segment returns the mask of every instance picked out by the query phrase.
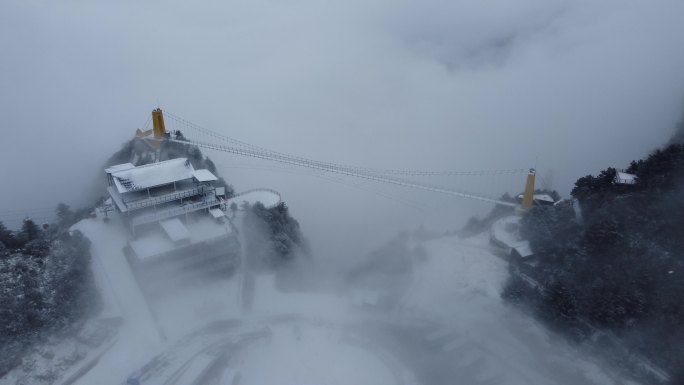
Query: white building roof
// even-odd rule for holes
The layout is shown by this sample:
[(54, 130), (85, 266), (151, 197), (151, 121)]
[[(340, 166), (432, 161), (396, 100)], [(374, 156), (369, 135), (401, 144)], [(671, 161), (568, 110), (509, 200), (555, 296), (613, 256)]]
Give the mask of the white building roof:
[(195, 222), (184, 224), (189, 234), (188, 243), (180, 246), (173, 242), (161, 231), (154, 231), (135, 240), (129, 241), (129, 245), (135, 253), (139, 260), (144, 261), (161, 256), (176, 249), (186, 247), (190, 245), (229, 236), (233, 233), (230, 225), (225, 223), (217, 223), (208, 216), (204, 216)]
[(546, 194), (534, 194), (534, 200), (541, 201), (550, 202), (548, 203), (553, 203), (555, 202), (553, 198), (550, 195)]
[(218, 219), (222, 217), (225, 217), (225, 213), (220, 209), (218, 208), (214, 208), (209, 210), (210, 215), (215, 219)]
[(176, 242), (189, 239), (190, 238), (190, 234), (188, 230), (178, 218), (172, 218), (174, 219), (165, 220), (160, 222), (160, 225), (171, 240), (171, 241)]
[(120, 171), (128, 169), (135, 168), (135, 166), (131, 163), (123, 163), (125, 164), (114, 165), (107, 168), (105, 170), (106, 173), (110, 174), (114, 172)]
[(205, 169), (200, 169), (194, 171), (193, 175), (196, 180), (200, 182), (213, 181), (215, 181), (219, 179), (212, 173), (209, 170)]
[(618, 171), (615, 179), (616, 183), (621, 184), (634, 184), (636, 179), (636, 175)]
[(523, 258), (526, 258), (533, 255), (533, 253), (530, 246), (529, 241), (523, 241), (511, 247)]
[[(554, 198), (547, 194), (534, 194), (532, 198), (536, 201), (541, 201), (551, 203), (555, 203)], [(516, 198), (520, 200), (524, 199), (524, 194), (519, 194)]]
[(178, 158), (169, 160), (117, 171), (113, 172), (112, 174), (117, 190), (121, 193), (136, 191), (152, 187), (169, 184), (174, 182), (192, 178), (195, 171), (191, 163), (185, 158)]

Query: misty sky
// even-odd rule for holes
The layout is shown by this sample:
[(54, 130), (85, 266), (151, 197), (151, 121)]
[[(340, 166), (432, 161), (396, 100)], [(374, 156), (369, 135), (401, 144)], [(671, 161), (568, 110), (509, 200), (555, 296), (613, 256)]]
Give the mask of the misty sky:
[[(0, 211), (54, 207), (60, 200), (79, 207), (98, 185), (94, 179), (106, 158), (146, 122), (150, 111), (157, 106), (232, 137), (294, 155), (372, 167), (463, 170), (537, 167), (551, 185), (567, 196), (576, 178), (610, 166), (622, 167), (663, 143), (670, 135), (684, 107), (684, 26), (682, 1), (453, 1), (438, 0), (410, 1), (148, 1), (18, 1), (0, 0), (0, 93), (2, 186), (0, 190)], [(463, 221), (457, 213), (483, 213), (490, 207), (422, 193), (409, 193), (375, 187), (429, 207), (416, 209), (379, 195), (305, 175), (247, 168), (253, 161), (207, 152), (217, 163), (220, 173), (239, 190), (263, 186), (279, 189), (315, 245), (330, 241), (338, 251), (345, 244), (340, 239), (372, 233), (380, 237), (422, 221), (441, 230), (457, 228)]]

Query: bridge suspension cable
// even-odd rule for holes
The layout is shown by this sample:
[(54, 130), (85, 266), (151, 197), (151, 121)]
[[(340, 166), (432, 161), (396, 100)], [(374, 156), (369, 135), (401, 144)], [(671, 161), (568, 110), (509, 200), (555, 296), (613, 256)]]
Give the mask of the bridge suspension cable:
[(382, 169), (354, 166), (320, 161), (303, 157), (295, 156), (272, 150), (234, 139), (197, 125), (166, 110), (165, 114), (173, 122), (196, 133), (200, 140), (187, 135), (181, 131), (182, 136), (174, 137), (168, 136), (165, 140), (157, 136), (157, 140), (164, 140), (175, 143), (194, 146), (223, 152), (312, 169), (320, 171), (359, 178), (393, 185), (434, 192), (508, 206), (517, 207), (516, 203), (474, 193), (415, 182), (398, 178), (409, 176), (488, 176), (521, 174), (529, 170), (525, 169), (458, 171), (403, 170), (395, 169)]
[(301, 157), (295, 156), (272, 150), (241, 141), (200, 126), (167, 111), (165, 111), (165, 115), (175, 122), (181, 125), (204, 135), (210, 138), (230, 144), (233, 147), (250, 149), (250, 150), (275, 156), (285, 157), (305, 162), (312, 162), (317, 164), (331, 167), (340, 168), (353, 172), (371, 173), (375, 175), (423, 176), (477, 176), (496, 175), (519, 174), (527, 173), (530, 169), (524, 168), (512, 169), (490, 170), (459, 171), (457, 170), (415, 170), (383, 169), (355, 166), (318, 161)]
[(252, 149), (230, 146), (219, 144), (189, 140), (167, 139), (168, 141), (183, 144), (190, 144), (202, 148), (208, 149), (277, 162), (298, 166), (344, 175), (385, 183), (427, 191), (436, 192), (459, 197), (516, 207), (517, 204), (472, 193), (448, 189), (440, 187), (417, 183), (405, 180), (395, 178), (361, 171), (362, 170), (353, 170), (337, 165), (282, 155), (278, 153), (273, 153), (258, 151)]

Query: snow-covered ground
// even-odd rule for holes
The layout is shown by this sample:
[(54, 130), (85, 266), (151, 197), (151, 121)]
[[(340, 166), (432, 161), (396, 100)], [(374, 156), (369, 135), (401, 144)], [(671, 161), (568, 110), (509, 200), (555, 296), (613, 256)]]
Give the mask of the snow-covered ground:
[(122, 251), (128, 238), (127, 228), (116, 217), (110, 215), (111, 219), (107, 223), (100, 219), (85, 219), (76, 224), (73, 228), (79, 230), (92, 242), (91, 249), (97, 284), (101, 291), (110, 294), (105, 297), (105, 311), (119, 314), (124, 321), (119, 334), (117, 343), (109, 350), (89, 372), (79, 379), (78, 384), (117, 384), (141, 362), (146, 362), (163, 347), (163, 341), (150, 311)]
[(508, 275), (506, 262), (498, 258), (487, 250), (488, 238), (485, 233), (473, 238), (462, 240), (456, 237), (438, 239), (425, 244), (429, 256), (427, 262), (416, 265), (413, 281), (403, 304), (402, 315), (429, 319), (440, 324), (440, 328), (424, 337), (441, 348), (453, 361), (454, 373), (460, 373), (460, 380), (472, 384), (486, 383), (531, 385), (573, 384), (622, 384), (629, 383), (597, 364), (559, 337), (554, 335), (528, 316), (502, 302), (500, 295), (502, 287)]
[[(248, 313), (243, 313), (239, 299), (239, 282), (237, 278), (209, 281), (181, 290), (153, 304), (156, 322), (121, 251), (127, 236), (124, 227), (115, 220), (106, 223), (98, 219), (87, 219), (76, 225), (93, 243), (94, 267), (103, 269), (96, 276), (99, 285), (111, 291), (107, 304), (125, 319), (116, 344), (76, 384), (120, 384), (131, 376), (145, 384), (188, 383), (200, 379), (210, 384), (231, 384), (238, 378), (241, 384), (282, 384), (365, 383), (373, 384), (450, 383), (520, 385), (629, 384), (625, 380), (600, 366), (526, 315), (501, 301), (500, 292), (508, 274), (507, 263), (490, 251), (488, 233), (469, 238), (445, 237), (422, 243), (427, 256), (413, 262), (413, 268), (398, 306), (391, 309), (360, 307), (352, 295), (317, 292), (280, 292), (273, 275), (256, 275), (253, 305)], [(221, 320), (239, 323), (240, 327), (230, 328), (215, 334), (196, 331)], [(256, 330), (262, 331), (258, 338), (246, 338)]]
[[(283, 385), (328, 384), (340, 383), (362, 385), (389, 385), (396, 384), (393, 367), (383, 362), (382, 356), (377, 355), (362, 344), (355, 341), (338, 328), (333, 326), (296, 325), (279, 325), (271, 329), (271, 339), (253, 344), (239, 353), (234, 359), (234, 363), (230, 370), (241, 375), (241, 385), (253, 385), (276, 384)], [(220, 385), (231, 385), (228, 381)]]

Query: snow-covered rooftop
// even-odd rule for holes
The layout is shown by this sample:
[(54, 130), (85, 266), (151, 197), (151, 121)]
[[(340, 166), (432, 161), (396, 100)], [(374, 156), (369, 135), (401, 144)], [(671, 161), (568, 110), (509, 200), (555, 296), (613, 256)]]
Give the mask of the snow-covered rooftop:
[(512, 248), (521, 256), (519, 257), (525, 258), (529, 257), (533, 255), (533, 253), (530, 246), (529, 241), (521, 241), (513, 246)]
[(634, 184), (636, 180), (636, 176), (637, 175), (624, 172), (618, 171), (615, 179), (616, 183), (621, 184)]
[[(165, 254), (180, 247), (175, 243), (161, 231), (154, 231), (128, 243), (138, 258), (142, 261)], [(189, 242), (182, 247), (184, 247), (190, 244), (194, 244), (214, 239), (232, 234), (232, 229), (228, 224), (218, 223), (208, 216), (203, 216), (199, 220), (187, 223), (184, 226), (189, 234), (188, 238)]]
[(209, 213), (214, 219), (218, 219), (226, 216), (225, 215), (225, 214), (221, 209), (217, 208), (212, 208), (214, 209), (209, 209)]
[(550, 195), (546, 194), (534, 194), (534, 200), (540, 201), (544, 201), (549, 203), (553, 203), (555, 202), (553, 198)]
[(114, 172), (120, 171), (128, 169), (135, 168), (135, 166), (131, 163), (123, 163), (125, 164), (114, 165), (107, 168), (105, 170), (106, 173), (110, 174)]
[[(543, 202), (552, 204), (556, 202), (555, 201), (550, 195), (546, 194), (534, 194), (533, 197), (534, 201), (539, 202)], [(516, 198), (520, 200), (524, 199), (524, 194), (519, 194)]]
[(200, 169), (195, 171), (193, 175), (196, 180), (200, 182), (213, 181), (215, 181), (219, 179), (212, 173), (209, 170), (205, 169)]
[(121, 193), (136, 191), (152, 187), (169, 184), (174, 182), (192, 178), (195, 171), (191, 163), (185, 158), (177, 158), (161, 162), (115, 171), (112, 174), (117, 190)]
[(188, 230), (178, 218), (172, 218), (172, 219), (161, 221), (160, 224), (162, 228), (170, 239), (174, 242), (190, 239), (190, 234)]

